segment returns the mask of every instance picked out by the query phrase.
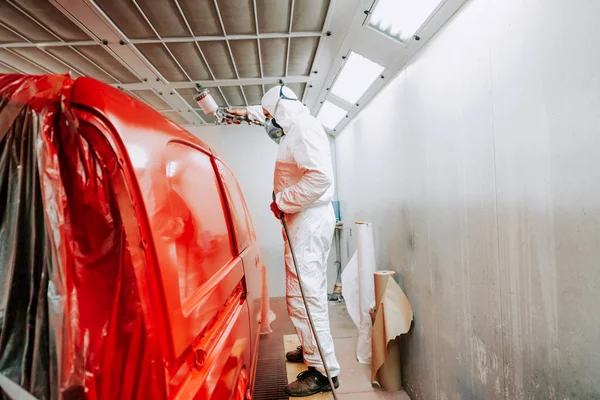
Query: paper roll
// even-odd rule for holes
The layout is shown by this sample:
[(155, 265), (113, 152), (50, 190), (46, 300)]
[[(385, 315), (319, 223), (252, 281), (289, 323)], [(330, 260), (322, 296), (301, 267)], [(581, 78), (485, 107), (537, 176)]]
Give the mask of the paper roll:
[(396, 273), (392, 271), (376, 271), (374, 275), (374, 280), (376, 303), (376, 310), (375, 323), (373, 328), (372, 349), (373, 358), (371, 375), (372, 383), (377, 383), (383, 388), (390, 391), (398, 390), (402, 387), (401, 380), (400, 350), (398, 336), (407, 332), (410, 328), (413, 317), (413, 312), (407, 297), (394, 279)]
[(380, 303), (383, 296), (387, 284), (387, 280), (391, 277), (393, 280), (397, 272), (393, 271), (376, 271), (374, 274), (374, 280), (375, 300), (376, 304)]
[(372, 331), (373, 327), (369, 311), (375, 304), (375, 297), (373, 275), (376, 268), (375, 250), (373, 236), (373, 228), (371, 223), (361, 222), (356, 222), (357, 252), (358, 280), (358, 301), (360, 313), (360, 319), (357, 352), (357, 358), (359, 362), (366, 364), (370, 364), (372, 360)]

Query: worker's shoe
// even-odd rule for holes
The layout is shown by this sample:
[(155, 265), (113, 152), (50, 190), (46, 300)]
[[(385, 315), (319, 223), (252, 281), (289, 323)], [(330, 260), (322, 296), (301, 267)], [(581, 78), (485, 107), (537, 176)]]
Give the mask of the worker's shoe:
[(297, 349), (294, 350), (286, 353), (286, 359), (288, 362), (295, 363), (302, 363), (304, 362), (302, 346), (298, 346)]
[[(327, 377), (312, 367), (309, 367), (307, 371), (303, 371), (297, 376), (297, 380), (291, 383), (284, 388), (284, 390), (290, 397), (304, 397), (313, 395), (317, 393), (331, 391), (331, 387)], [(339, 387), (339, 382), (337, 377), (333, 377), (332, 380), (336, 389)]]

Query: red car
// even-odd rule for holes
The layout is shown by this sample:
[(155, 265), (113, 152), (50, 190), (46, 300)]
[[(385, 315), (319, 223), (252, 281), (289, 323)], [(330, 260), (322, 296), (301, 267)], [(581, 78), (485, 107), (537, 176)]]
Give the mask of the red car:
[(72, 79), (63, 75), (0, 75), (0, 254), (0, 374), (40, 399), (251, 399), (257, 358), (265, 278), (252, 223), (240, 188), (231, 170), (201, 141), (153, 109), (117, 89), (89, 78)]

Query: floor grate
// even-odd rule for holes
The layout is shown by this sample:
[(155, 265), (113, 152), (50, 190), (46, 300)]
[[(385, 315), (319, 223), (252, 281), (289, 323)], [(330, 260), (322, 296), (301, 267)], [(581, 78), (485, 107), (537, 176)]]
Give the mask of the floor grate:
[(286, 369), (285, 361), (282, 354), (278, 359), (263, 359), (258, 361), (257, 372), (254, 395), (252, 400), (288, 400), (289, 398), (282, 389), (287, 384)]

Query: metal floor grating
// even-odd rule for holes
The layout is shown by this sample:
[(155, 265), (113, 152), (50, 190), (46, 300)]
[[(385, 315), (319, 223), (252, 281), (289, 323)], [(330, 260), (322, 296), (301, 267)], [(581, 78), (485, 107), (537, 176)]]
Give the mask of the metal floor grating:
[(287, 384), (286, 367), (282, 351), (280, 359), (267, 359), (259, 360), (253, 399), (256, 400), (288, 400), (289, 396), (285, 394), (283, 387)]
[(289, 398), (282, 389), (287, 383), (287, 374), (285, 361), (283, 336), (294, 333), (294, 329), (290, 319), (287, 315), (287, 310), (285, 302), (285, 298), (271, 298), (270, 304), (272, 311), (278, 316), (271, 326), (273, 333), (261, 337), (254, 394), (252, 400), (288, 400)]

